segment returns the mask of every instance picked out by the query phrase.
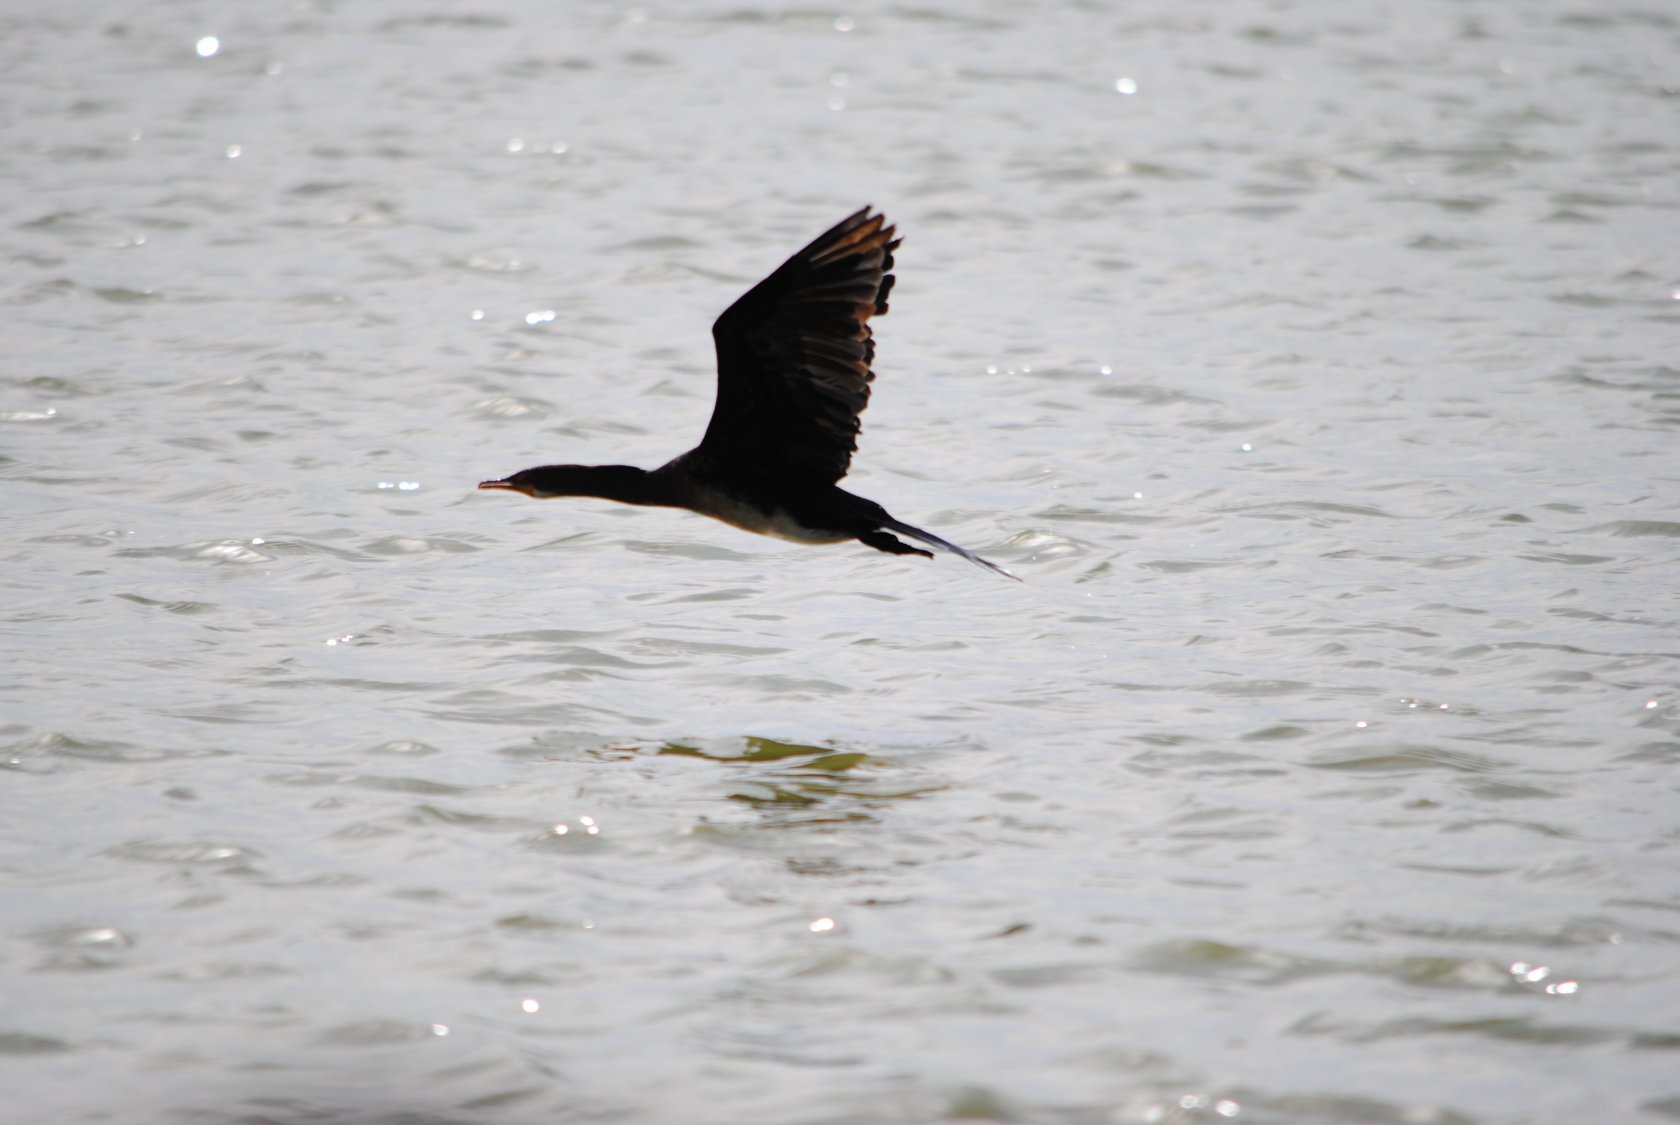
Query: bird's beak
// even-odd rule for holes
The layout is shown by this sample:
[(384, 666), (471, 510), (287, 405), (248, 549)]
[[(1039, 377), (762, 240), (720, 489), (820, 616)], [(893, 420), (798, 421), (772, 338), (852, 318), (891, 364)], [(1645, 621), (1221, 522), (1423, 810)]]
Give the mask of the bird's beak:
[(506, 480), (488, 480), (479, 483), (478, 489), (483, 490), (503, 490), (520, 491), (517, 486)]

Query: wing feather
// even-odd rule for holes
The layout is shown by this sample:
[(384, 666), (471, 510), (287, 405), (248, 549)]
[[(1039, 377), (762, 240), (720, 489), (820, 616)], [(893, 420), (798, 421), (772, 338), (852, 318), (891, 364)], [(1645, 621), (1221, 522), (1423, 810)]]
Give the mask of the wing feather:
[(718, 361), (718, 395), (711, 420), (698, 451), (715, 461), (740, 470), (834, 483), (846, 475), (860, 429), (858, 415), (868, 404), (874, 351), (869, 318), (887, 313), (887, 296), (893, 283), (894, 228), (865, 206), (820, 236), (731, 305), (712, 326)]

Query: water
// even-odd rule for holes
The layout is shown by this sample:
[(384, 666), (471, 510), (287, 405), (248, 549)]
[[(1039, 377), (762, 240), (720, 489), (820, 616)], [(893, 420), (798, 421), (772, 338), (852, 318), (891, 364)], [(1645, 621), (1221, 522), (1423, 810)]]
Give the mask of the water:
[[(25, 1122), (1214, 1122), (1499, 1125), (1680, 1119), (1680, 653), (1676, 210), (1680, 203), (1680, 20), (1658, 6), (1306, 3), (778, 8), (736, 4), (422, 6), (17, 6), (1, 19), (5, 361), (0, 377), (3, 855), (0, 1058), (10, 1120)], [(686, 514), (475, 493), (474, 482), (548, 460), (659, 462), (696, 438), (711, 406), (710, 318), (794, 248), (865, 201), (883, 207), (906, 237), (853, 488), (1022, 574), (1019, 586), (960, 563), (764, 541)]]

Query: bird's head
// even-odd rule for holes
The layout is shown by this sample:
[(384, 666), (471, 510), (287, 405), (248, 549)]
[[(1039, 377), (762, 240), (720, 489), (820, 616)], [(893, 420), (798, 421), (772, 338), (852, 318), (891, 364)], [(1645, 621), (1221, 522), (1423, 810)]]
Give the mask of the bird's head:
[(502, 479), (483, 481), (477, 486), (481, 490), (502, 490), (518, 492), (537, 499), (573, 496), (596, 497), (634, 503), (655, 502), (647, 498), (649, 474), (639, 468), (616, 465), (593, 466), (575, 465), (546, 465), (523, 470)]
[(482, 481), (477, 487), (481, 490), (505, 490), (519, 492), (537, 499), (542, 494), (537, 489), (537, 482), (534, 476), (541, 470), (527, 469), (515, 473), (506, 478)]

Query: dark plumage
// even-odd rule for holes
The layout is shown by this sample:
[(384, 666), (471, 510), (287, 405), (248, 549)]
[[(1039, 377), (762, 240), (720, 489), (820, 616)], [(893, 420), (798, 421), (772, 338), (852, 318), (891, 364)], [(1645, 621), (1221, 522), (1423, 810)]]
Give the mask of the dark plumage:
[(887, 313), (896, 230), (866, 206), (824, 233), (731, 305), (712, 326), (718, 364), (718, 393), (710, 423), (698, 446), (651, 472), (628, 466), (545, 465), (479, 484), (479, 488), (517, 491), (533, 497), (592, 496), (634, 504), (686, 508), (754, 532), (806, 543), (830, 543), (854, 539), (883, 552), (933, 557), (931, 552), (903, 543), (892, 532), (958, 555), (1013, 579), (1008, 571), (928, 532), (897, 520), (878, 504), (836, 487), (848, 471), (860, 428), (858, 415), (869, 402), (874, 346), (868, 318)]

